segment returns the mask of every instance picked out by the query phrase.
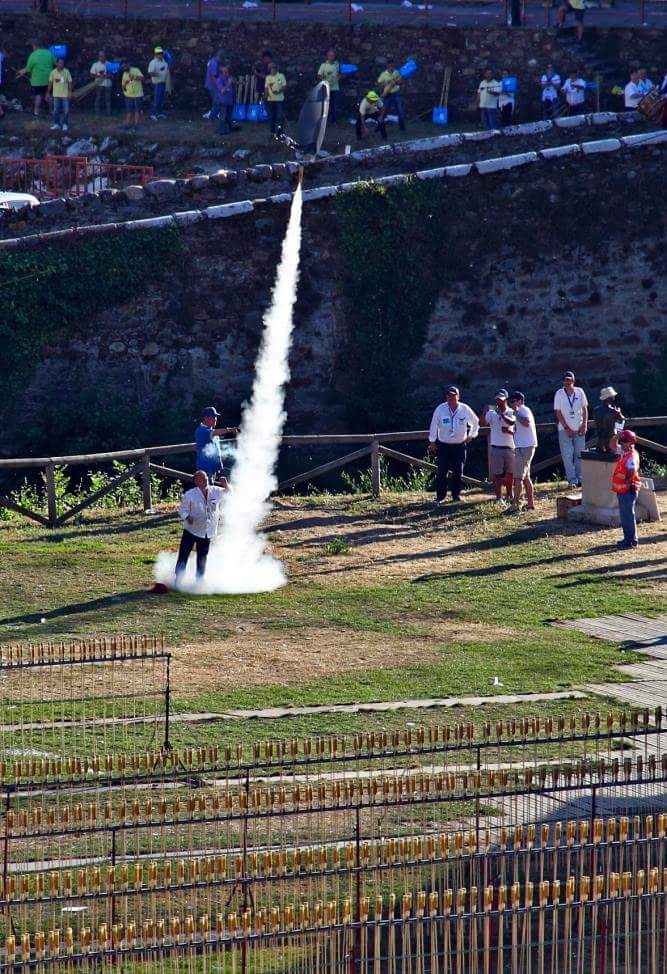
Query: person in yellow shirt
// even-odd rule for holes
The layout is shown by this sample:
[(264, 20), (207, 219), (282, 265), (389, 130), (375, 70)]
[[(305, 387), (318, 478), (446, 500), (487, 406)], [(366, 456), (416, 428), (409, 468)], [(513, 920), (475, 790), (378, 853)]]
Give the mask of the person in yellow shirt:
[(385, 114), (394, 114), (398, 116), (400, 130), (405, 131), (406, 127), (402, 100), (400, 92), (403, 79), (392, 60), (388, 60), (385, 70), (378, 76), (377, 83), (380, 90), (380, 95), (384, 102)]
[(269, 117), (271, 135), (275, 134), (276, 130), (284, 125), (284, 114), (283, 105), (285, 98), (285, 91), (287, 84), (284, 74), (278, 71), (278, 66), (272, 62), (269, 66), (265, 81), (265, 102)]
[(52, 130), (61, 129), (68, 132), (69, 127), (69, 120), (70, 102), (72, 90), (72, 77), (64, 62), (63, 57), (56, 60), (56, 66), (49, 75), (48, 90), (48, 96), (53, 99), (53, 119)]
[(384, 123), (385, 110), (383, 101), (375, 91), (371, 90), (367, 94), (362, 100), (359, 106), (356, 128), (357, 139), (360, 139), (368, 134), (367, 122), (370, 118), (377, 123), (378, 129), (385, 141), (387, 137), (385, 122)]
[(125, 105), (125, 122), (124, 129), (137, 131), (141, 120), (143, 97), (143, 73), (137, 68), (133, 66), (126, 60), (121, 63), (122, 77), (121, 84)]
[(329, 122), (335, 122), (337, 118), (338, 113), (340, 90), (340, 64), (336, 57), (335, 50), (329, 50), (326, 55), (326, 60), (320, 65), (317, 76), (320, 81), (325, 81), (329, 84), (330, 95), (328, 119)]
[(577, 39), (581, 42), (583, 35), (585, 4), (585, 0), (565, 0), (557, 10), (558, 21), (556, 25), (557, 29), (561, 28), (564, 25), (566, 17), (569, 13), (573, 13), (576, 27)]

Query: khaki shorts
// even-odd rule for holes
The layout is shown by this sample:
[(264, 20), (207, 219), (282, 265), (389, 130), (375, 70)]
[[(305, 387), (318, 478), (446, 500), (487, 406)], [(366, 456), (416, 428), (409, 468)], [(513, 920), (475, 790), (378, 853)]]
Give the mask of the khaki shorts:
[(513, 473), (514, 478), (522, 480), (530, 476), (530, 468), (535, 451), (535, 447), (527, 447), (521, 448), (517, 447), (514, 452)]
[(515, 451), (514, 448), (507, 448), (491, 446), (490, 453), (490, 476), (497, 477), (509, 474), (513, 474), (513, 460)]

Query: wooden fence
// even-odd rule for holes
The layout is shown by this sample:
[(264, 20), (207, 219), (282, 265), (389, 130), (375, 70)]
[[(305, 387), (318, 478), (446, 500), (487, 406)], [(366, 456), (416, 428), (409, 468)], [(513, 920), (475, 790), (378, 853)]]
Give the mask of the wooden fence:
[[(191, 442), (112, 452), (35, 458), (0, 459), (0, 476), (4, 471), (39, 470), (44, 473), (46, 514), (28, 509), (5, 496), (0, 496), (0, 506), (10, 509), (47, 527), (59, 527), (132, 477), (139, 477), (142, 485), (144, 512), (151, 512), (153, 504), (151, 474), (190, 483), (193, 474), (155, 462), (158, 458), (195, 452), (195, 444)], [(357, 448), (342, 456), (279, 482), (277, 491), (281, 492), (324, 475), (368, 457), (370, 462), (372, 495), (378, 497), (382, 491), (381, 456), (434, 472), (437, 465), (395, 449), (391, 444), (428, 441), (428, 430), (414, 430), (381, 433), (287, 435), (282, 437), (282, 448), (349, 446)], [(108, 464), (114, 461), (128, 462), (128, 468), (101, 488), (64, 511), (58, 511), (55, 472), (57, 466), (92, 467)], [(628, 418), (626, 426), (634, 428), (667, 426), (667, 416)], [(559, 452), (533, 465), (532, 473), (538, 473), (556, 466), (562, 461)], [(667, 457), (667, 446), (644, 437), (638, 437), (639, 445)], [(536, 430), (543, 434), (556, 433), (556, 423), (539, 423)], [(489, 482), (465, 476), (464, 483), (486, 490)], [(488, 427), (481, 427), (478, 441), (485, 444), (488, 452)], [(595, 429), (595, 422), (590, 422), (589, 429)]]

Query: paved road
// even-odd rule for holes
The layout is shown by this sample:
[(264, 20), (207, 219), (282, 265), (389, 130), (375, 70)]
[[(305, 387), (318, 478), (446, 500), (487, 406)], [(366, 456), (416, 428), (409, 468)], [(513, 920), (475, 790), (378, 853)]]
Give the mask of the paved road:
[[(404, 7), (399, 0), (391, 4), (361, 1), (363, 8), (355, 11), (343, 0), (340, 2), (278, 2), (275, 9), (276, 20), (284, 22), (293, 22), (373, 24), (454, 26), (459, 27), (490, 27), (505, 24), (507, 18), (505, 0), (489, 0), (485, 2), (467, 2), (463, 0), (436, 0), (428, 10), (416, 2), (410, 7)], [(247, 8), (242, 7), (243, 0), (48, 0), (57, 3), (61, 13), (89, 16), (130, 16), (156, 19), (171, 18), (196, 18), (202, 16), (207, 19), (254, 21), (271, 21), (274, 15), (272, 3), (253, 0), (259, 6)], [(586, 24), (604, 27), (639, 26), (644, 21), (648, 27), (667, 29), (667, 0), (620, 0), (613, 9), (590, 9), (586, 15)], [(545, 27), (547, 14), (545, 3), (526, 1), (525, 26), (532, 29)], [(3, 13), (32, 11), (32, 0), (2, 0)], [(550, 22), (555, 21), (555, 11), (550, 11)]]

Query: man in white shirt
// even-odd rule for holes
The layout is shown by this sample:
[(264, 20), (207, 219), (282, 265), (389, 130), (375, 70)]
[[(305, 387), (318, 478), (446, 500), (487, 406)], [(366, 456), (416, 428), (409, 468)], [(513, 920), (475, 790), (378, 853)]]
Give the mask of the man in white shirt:
[(547, 64), (546, 70), (541, 79), (542, 93), (541, 95), (543, 119), (551, 119), (554, 115), (558, 106), (558, 100), (561, 87), (561, 78), (559, 74), (555, 72), (552, 64)]
[(468, 443), (479, 434), (479, 422), (477, 416), (469, 406), (460, 402), (460, 393), (458, 388), (452, 385), (447, 388), (444, 402), (435, 409), (431, 420), (429, 432), (429, 450), (437, 455), (436, 496), (436, 503), (441, 504), (446, 501), (448, 472), (451, 471), (451, 488), (452, 498), (455, 502), (460, 500), (463, 471), (466, 459), (466, 448)]
[(194, 487), (185, 492), (178, 513), (184, 523), (184, 529), (178, 552), (175, 574), (176, 588), (183, 577), (191, 550), (196, 547), (196, 575), (198, 580), (202, 579), (205, 572), (210, 543), (217, 535), (220, 518), (222, 501), (225, 491), (222, 487), (209, 484), (206, 472), (198, 469), (193, 476)]
[(638, 87), (643, 96), (649, 93), (655, 86), (651, 80), (648, 77), (647, 69), (643, 68), (638, 70)]
[(582, 110), (585, 99), (585, 95), (586, 83), (584, 79), (578, 77), (576, 71), (571, 71), (562, 88), (568, 106), (569, 114), (577, 114)]
[(95, 91), (94, 110), (96, 115), (101, 114), (103, 101), (106, 115), (111, 115), (112, 76), (108, 72), (107, 60), (105, 51), (101, 50), (98, 53), (98, 60), (91, 65), (90, 74), (94, 79), (96, 84)]
[(633, 70), (630, 74), (630, 79), (624, 90), (624, 104), (626, 110), (636, 110), (639, 103), (643, 99), (643, 94), (639, 86), (639, 73)]
[(515, 449), (513, 474), (514, 480), (514, 488), (513, 509), (519, 511), (521, 502), (522, 492), (525, 487), (526, 499), (526, 510), (535, 510), (534, 491), (531, 476), (531, 465), (537, 444), (537, 438), (535, 420), (532, 410), (525, 405), (525, 395), (519, 391), (515, 391), (510, 395), (509, 404), (516, 417), (516, 424), (514, 436)]
[(164, 56), (163, 48), (157, 46), (154, 50), (154, 58), (149, 62), (148, 69), (148, 74), (151, 80), (153, 88), (153, 97), (151, 111), (149, 118), (154, 121), (166, 117), (163, 111), (169, 73), (169, 66)]
[(562, 387), (556, 391), (554, 399), (554, 408), (558, 425), (559, 444), (567, 481), (570, 487), (581, 486), (581, 453), (584, 448), (588, 422), (588, 403), (586, 395), (582, 388), (575, 386), (575, 377), (573, 372), (569, 371), (563, 375)]
[[(480, 417), (480, 423), (489, 425), (490, 430), (489, 473), (493, 480), (496, 503), (502, 506), (513, 498), (513, 475), (515, 446), (514, 437), (516, 418), (514, 413), (508, 406), (508, 392), (502, 388), (495, 396), (495, 406), (486, 405)], [(502, 486), (505, 486), (506, 500), (502, 496)]]

